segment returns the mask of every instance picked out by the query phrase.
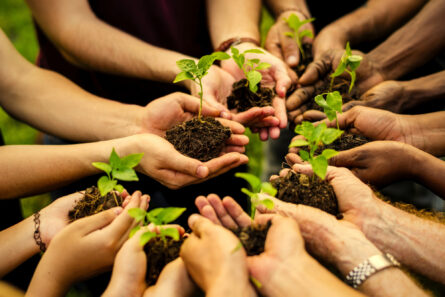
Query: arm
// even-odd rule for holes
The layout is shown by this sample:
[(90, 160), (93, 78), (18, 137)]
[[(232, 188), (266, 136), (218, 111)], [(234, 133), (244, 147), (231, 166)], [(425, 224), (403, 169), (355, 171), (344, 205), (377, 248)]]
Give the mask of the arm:
[(445, 33), (441, 26), (445, 12), (445, 2), (440, 0), (431, 0), (425, 6), (411, 21), (393, 34), (384, 42), (368, 54), (369, 59), (377, 62), (386, 80), (398, 78), (421, 65), (439, 53), (445, 45)]

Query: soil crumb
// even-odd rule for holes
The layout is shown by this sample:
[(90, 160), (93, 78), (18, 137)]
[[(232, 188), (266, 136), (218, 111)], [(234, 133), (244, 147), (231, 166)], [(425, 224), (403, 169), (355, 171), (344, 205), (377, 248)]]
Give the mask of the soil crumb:
[(275, 93), (273, 89), (261, 87), (261, 83), (258, 84), (258, 92), (256, 93), (251, 92), (248, 86), (248, 82), (246, 79), (242, 79), (242, 80), (235, 82), (232, 87), (232, 93), (227, 99), (228, 109), (237, 109), (238, 112), (242, 112), (247, 110), (253, 107), (264, 107), (272, 105), (272, 100), (275, 95)]
[(251, 226), (237, 229), (233, 231), (240, 240), (248, 256), (257, 255), (261, 254), (264, 250), (265, 241), (267, 236), (267, 233), (271, 225), (269, 220), (266, 224), (262, 225), (257, 225), (255, 224)]

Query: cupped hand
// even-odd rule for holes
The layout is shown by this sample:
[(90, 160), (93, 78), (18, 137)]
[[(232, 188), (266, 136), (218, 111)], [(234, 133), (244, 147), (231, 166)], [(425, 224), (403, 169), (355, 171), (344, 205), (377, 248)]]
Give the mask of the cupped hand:
[[(293, 32), (291, 28), (287, 24), (286, 20), (291, 14), (295, 14), (302, 21), (308, 19), (300, 11), (296, 10), (297, 11), (287, 11), (278, 16), (274, 25), (270, 29), (267, 35), (265, 43), (265, 49), (275, 56), (284, 61), (291, 67), (296, 67), (300, 62), (300, 51), (297, 43), (294, 39), (289, 37), (284, 34), (288, 32)], [(303, 30), (308, 30), (312, 31), (315, 37), (313, 25), (309, 23), (304, 25), (300, 28), (300, 32)], [(303, 41), (306, 43), (312, 43), (312, 38), (304, 37)]]
[(214, 224), (209, 220), (199, 215), (193, 214), (189, 219), (189, 225), (193, 232), (182, 245), (180, 254), (190, 275), (198, 285), (202, 289), (208, 294), (213, 291), (226, 292), (230, 295), (235, 296), (250, 296), (255, 295), (254, 291), (249, 282), (246, 259), (246, 254), (243, 248), (237, 248), (240, 243), (239, 239), (230, 231), (221, 226)]

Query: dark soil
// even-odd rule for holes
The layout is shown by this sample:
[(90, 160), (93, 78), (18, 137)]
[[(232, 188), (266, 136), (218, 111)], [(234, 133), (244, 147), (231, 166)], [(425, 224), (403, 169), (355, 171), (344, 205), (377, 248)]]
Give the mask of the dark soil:
[[(312, 44), (307, 43), (303, 43), (302, 45), (304, 53), (304, 59), (301, 59), (299, 63), (296, 67), (293, 68), (293, 69), (297, 74), (300, 78), (305, 71), (308, 65), (312, 62), (313, 62), (312, 45)], [(300, 58), (302, 58), (302, 56), (300, 53)]]
[(264, 252), (264, 248), (265, 242), (267, 235), (267, 233), (271, 225), (270, 220), (264, 225), (253, 225), (248, 227), (240, 228), (233, 230), (235, 234), (240, 240), (248, 256), (258, 255)]
[(197, 118), (188, 121), (177, 125), (166, 132), (166, 139), (174, 145), (175, 149), (185, 155), (199, 160), (205, 162), (210, 160), (219, 156), (223, 149), (227, 140), (231, 137), (231, 132), (229, 128), (225, 127), (218, 121), (211, 117), (202, 117), (201, 121)]
[(242, 79), (234, 83), (232, 87), (232, 93), (227, 99), (228, 109), (237, 109), (238, 112), (242, 112), (247, 110), (253, 107), (264, 107), (272, 105), (272, 100), (275, 95), (275, 93), (273, 89), (261, 87), (261, 83), (258, 84), (258, 89), (257, 93), (251, 92), (248, 86), (248, 82), (246, 79)]
[[(337, 76), (334, 80), (332, 91), (338, 91), (342, 96), (343, 100), (343, 104), (353, 100), (359, 100), (359, 97), (355, 88), (355, 86), (349, 94), (349, 89), (350, 81), (346, 79)], [(324, 78), (323, 83), (319, 86), (317, 86), (313, 97), (314, 98), (318, 95), (321, 94), (330, 92), (329, 88), (331, 79), (329, 74)], [(308, 110), (316, 110), (323, 111), (323, 108), (316, 104), (314, 99), (307, 102), (306, 106)]]
[(95, 185), (91, 187), (86, 189), (85, 192), (84, 197), (78, 201), (74, 208), (70, 210), (68, 215), (70, 222), (74, 221), (81, 218), (86, 217), (117, 206), (121, 206), (123, 201), (120, 195), (119, 195), (114, 192), (108, 193), (105, 197), (101, 196), (99, 190)]
[(147, 264), (146, 281), (149, 286), (155, 284), (161, 272), (166, 265), (172, 261), (179, 257), (179, 254), (181, 246), (185, 239), (181, 238), (178, 242), (169, 237), (167, 237), (165, 242), (162, 238), (156, 237), (152, 238), (144, 247), (144, 250), (147, 256)]
[(323, 147), (319, 148), (316, 153), (321, 153), (322, 150), (327, 149), (333, 149), (337, 151), (343, 151), (351, 149), (365, 144), (371, 141), (370, 139), (364, 136), (348, 133), (345, 132), (336, 140), (332, 143)]
[(331, 214), (341, 218), (338, 208), (338, 203), (332, 186), (327, 183), (327, 181), (319, 179), (315, 174), (313, 178), (309, 177), (306, 175), (290, 171), (284, 178), (280, 177), (272, 181), (272, 185), (277, 189), (277, 198), (283, 201), (298, 204), (302, 204), (318, 208)]

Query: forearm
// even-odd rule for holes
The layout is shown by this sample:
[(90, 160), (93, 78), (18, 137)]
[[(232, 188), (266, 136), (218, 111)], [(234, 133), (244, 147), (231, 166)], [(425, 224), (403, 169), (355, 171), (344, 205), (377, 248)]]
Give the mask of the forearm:
[(259, 21), (261, 5), (261, 1), (257, 0), (244, 1), (232, 0), (207, 0), (207, 6), (209, 29), (212, 43), (214, 48), (217, 48), (223, 42), (232, 38), (243, 37), (251, 38), (258, 41), (260, 40), (259, 31)]
[(274, 14), (276, 18), (277, 17), (282, 13), (285, 11), (289, 11), (293, 10), (300, 11), (308, 17), (310, 14), (309, 10), (306, 3), (306, 0), (266, 0), (265, 2)]
[(30, 217), (7, 229), (0, 232), (0, 242), (2, 243), (0, 246), (0, 279), (28, 259), (39, 252), (39, 249), (33, 238), (34, 228), (34, 223), (32, 217)]
[(367, 237), (382, 251), (390, 253), (399, 261), (411, 269), (424, 275), (433, 280), (445, 283), (445, 263), (439, 259), (445, 259), (445, 252), (443, 248), (445, 241), (445, 226), (441, 224), (417, 217), (396, 208), (386, 203), (379, 201), (380, 209), (379, 213), (366, 220), (362, 228)]
[(61, 297), (65, 295), (72, 284), (68, 281), (59, 279), (59, 275), (57, 275), (57, 271), (54, 271), (54, 267), (58, 267), (58, 264), (46, 259), (45, 255), (44, 255), (38, 265), (34, 273), (30, 284), (28, 288), (25, 296), (30, 297), (38, 297), (42, 296), (49, 297)]
[(424, 103), (436, 100), (445, 98), (445, 70), (437, 73), (408, 81), (399, 82), (403, 85), (403, 96), (406, 97), (405, 103), (403, 109), (411, 109)]
[(394, 1), (376, 0), (369, 0), (365, 5), (337, 20), (328, 26), (319, 33), (322, 34), (326, 31), (328, 32), (333, 30), (341, 32), (340, 36), (344, 36), (344, 46), (348, 40), (354, 45), (366, 41), (373, 40), (380, 38), (389, 34), (414, 15), (414, 14), (427, 0), (398, 0)]
[(6, 199), (22, 197), (44, 192), (57, 188), (76, 180), (100, 172), (90, 164), (97, 161), (107, 162), (113, 147), (115, 147), (119, 155), (122, 146), (126, 146), (126, 138), (102, 142), (61, 146), (5, 146), (0, 148), (0, 166), (4, 171), (0, 178), (0, 199)]
[(412, 70), (422, 65), (441, 51), (445, 44), (445, 31), (438, 25), (442, 23), (445, 12), (445, 2), (440, 0), (430, 0), (422, 9), (411, 21), (393, 34), (384, 42), (368, 54), (370, 60), (375, 61), (385, 77), (385, 80), (398, 78)]
[(73, 2), (68, 0), (64, 1), (47, 0), (43, 1), (27, 0), (37, 22), (67, 60), (72, 63), (83, 68), (98, 70), (107, 73), (165, 82), (172, 82), (179, 71), (175, 62), (180, 59), (189, 57), (176, 52), (160, 48), (146, 43), (116, 28), (109, 25), (96, 17), (85, 0)]
[(213, 282), (211, 287), (207, 289), (206, 293), (206, 297), (213, 297), (236, 296), (240, 296), (253, 297), (258, 296), (249, 281), (247, 271), (243, 269), (239, 269), (235, 270), (231, 269), (224, 269), (220, 273), (218, 278)]

